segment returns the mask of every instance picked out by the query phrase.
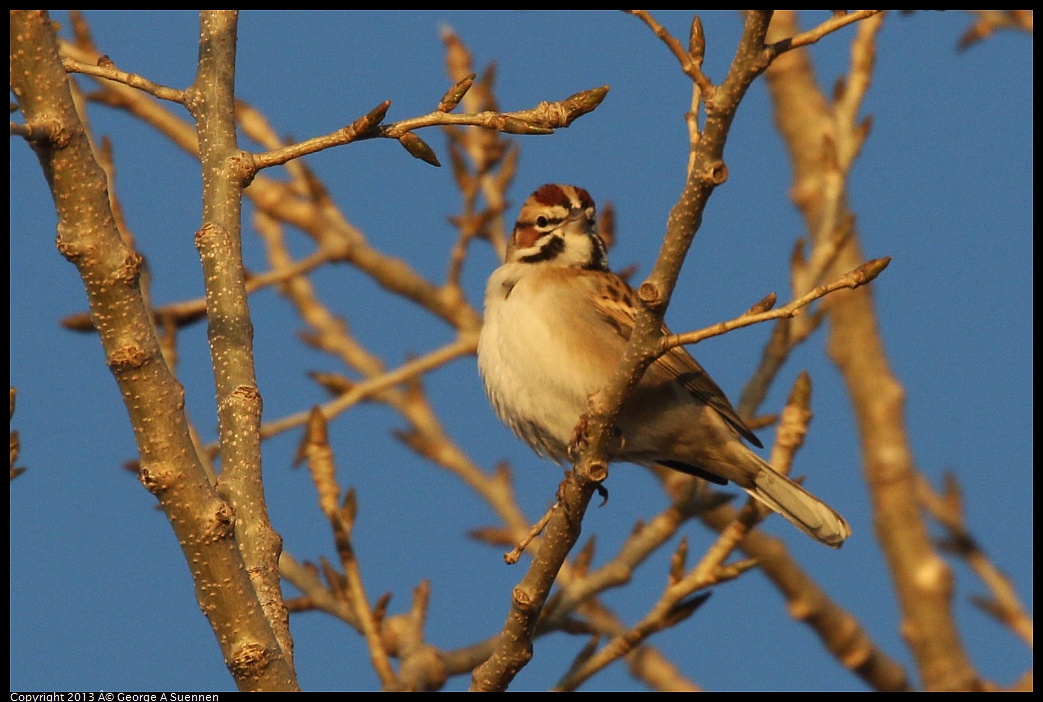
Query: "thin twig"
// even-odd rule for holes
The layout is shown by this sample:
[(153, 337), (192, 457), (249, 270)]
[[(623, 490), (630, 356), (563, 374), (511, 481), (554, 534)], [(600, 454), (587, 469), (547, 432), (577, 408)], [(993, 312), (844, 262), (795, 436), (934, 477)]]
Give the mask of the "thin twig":
[(1022, 604), (1011, 581), (990, 559), (978, 540), (974, 538), (967, 527), (962, 490), (954, 475), (948, 473), (945, 478), (945, 492), (940, 494), (934, 491), (927, 479), (921, 473), (919, 477), (918, 494), (923, 505), (949, 534), (940, 544), (943, 548), (964, 560), (991, 592), (991, 599), (975, 596), (974, 601), (981, 609), (1020, 636), (1031, 649), (1033, 645), (1033, 620)]
[(829, 34), (849, 25), (860, 21), (876, 14), (883, 12), (883, 10), (858, 10), (850, 12), (842, 11), (814, 28), (768, 45), (766, 49), (773, 57), (781, 53), (813, 44)]
[[(322, 406), (322, 412), (327, 419), (331, 419), (349, 408), (386, 389), (403, 383), (441, 366), (454, 359), (473, 354), (476, 350), (477, 340), (469, 337), (462, 337), (425, 355), (406, 362), (397, 368), (359, 382), (341, 396)], [(307, 420), (309, 412), (299, 412), (277, 420), (266, 423), (261, 427), (261, 434), (264, 439), (304, 424)]]
[(714, 89), (713, 84), (701, 69), (702, 56), (701, 52), (694, 54), (684, 49), (680, 42), (674, 37), (660, 24), (655, 20), (647, 10), (624, 10), (624, 12), (633, 15), (645, 23), (662, 42), (669, 48), (671, 52), (678, 60), (684, 73), (690, 77), (703, 93), (710, 95)]
[(66, 56), (62, 58), (63, 67), (70, 73), (78, 73), (123, 84), (162, 100), (183, 104), (186, 100), (186, 92), (158, 84), (137, 74), (131, 73), (117, 69), (107, 56), (102, 56), (96, 65), (88, 64)]
[(798, 315), (800, 309), (816, 300), (840, 289), (853, 289), (869, 283), (881, 273), (891, 261), (889, 256), (868, 261), (829, 284), (819, 286), (799, 298), (782, 307), (763, 312), (743, 315), (732, 320), (716, 324), (701, 330), (662, 337), (656, 355), (660, 355), (677, 346), (697, 343), (704, 340), (736, 329), (771, 320)]
[(555, 511), (560, 507), (556, 501), (552, 506), (533, 526), (530, 530), (518, 543), (512, 550), (504, 555), (505, 562), (512, 565), (518, 561), (526, 548), (543, 530)]

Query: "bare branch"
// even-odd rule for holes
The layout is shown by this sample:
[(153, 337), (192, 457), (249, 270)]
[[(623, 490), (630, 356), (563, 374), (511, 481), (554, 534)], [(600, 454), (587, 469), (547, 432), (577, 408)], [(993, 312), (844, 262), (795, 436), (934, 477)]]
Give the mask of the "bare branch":
[(365, 138), (373, 133), (384, 118), (391, 104), (391, 100), (385, 100), (365, 115), (361, 116), (351, 124), (332, 133), (252, 156), (252, 166), (255, 172), (265, 168), (284, 164), (292, 160), (333, 147), (347, 144)]
[(440, 108), (428, 114), (385, 125), (380, 125), (390, 105), (390, 100), (385, 101), (350, 125), (327, 135), (317, 137), (271, 152), (253, 156), (253, 166), (255, 170), (282, 164), (292, 159), (351, 142), (375, 138), (390, 138), (398, 140), (416, 157), (436, 165), (440, 165), (432, 150), (413, 131), (434, 126), (475, 126), (506, 133), (536, 135), (552, 134), (557, 128), (568, 127), (574, 120), (596, 108), (608, 93), (608, 85), (578, 93), (562, 101), (553, 103), (543, 102), (531, 109), (507, 113), (485, 112), (474, 114), (452, 114)]
[(696, 15), (693, 21), (692, 41), (690, 41), (690, 48), (687, 52), (678, 40), (674, 37), (645, 10), (623, 10), (633, 15), (645, 23), (653, 32), (670, 50), (678, 60), (682, 69), (703, 92), (709, 95), (713, 90), (714, 86), (701, 70), (701, 66), (705, 49), (705, 44), (701, 29), (701, 23)]
[(344, 573), (345, 585), (345, 598), (354, 611), (355, 619), (366, 640), (372, 664), (385, 689), (394, 689), (397, 685), (397, 678), (392, 668), (379, 631), (379, 625), (369, 605), (362, 579), (361, 570), (351, 538), (356, 513), (354, 493), (349, 491), (341, 506), (332, 449), (329, 445), (326, 422), (318, 408), (312, 408), (303, 446), (303, 453), (315, 484), (321, 510), (329, 520)]
[[(477, 343), (476, 338), (465, 338), (461, 338), (425, 355), (402, 364), (399, 368), (385, 372), (354, 385), (341, 396), (322, 406), (322, 412), (327, 419), (331, 419), (351, 407), (385, 390), (413, 379), (456, 358), (472, 355), (475, 351)], [(309, 413), (302, 412), (264, 424), (261, 428), (262, 437), (267, 438), (301, 425), (305, 422)]]
[(68, 57), (62, 59), (63, 68), (70, 73), (77, 73), (121, 83), (160, 99), (185, 105), (186, 97), (185, 91), (171, 88), (155, 83), (139, 75), (117, 69), (108, 56), (101, 56), (96, 65), (87, 64)]
[(296, 689), (294, 671), (261, 606), (236, 543), (234, 510), (214, 489), (194, 445), (184, 407), (184, 391), (166, 364), (139, 283), (142, 258), (127, 246), (116, 227), (106, 190), (108, 183), (74, 107), (50, 18), (44, 11), (12, 11), (11, 86), (30, 124), (43, 113), (62, 124), (68, 140), (56, 149), (54, 144), (36, 150), (51, 186), (58, 215), (58, 250), (79, 268), (95, 320), (107, 360), (125, 401), (140, 455), (138, 478), (159, 500), (184, 551), (194, 579), (201, 609), (209, 618), (230, 669), (242, 689)]
[(661, 339), (656, 353), (657, 357), (677, 346), (697, 343), (711, 337), (726, 333), (733, 330), (770, 320), (796, 316), (803, 307), (829, 294), (842, 289), (854, 289), (873, 281), (890, 263), (890, 256), (866, 262), (831, 283), (819, 286), (798, 299), (782, 307), (763, 312), (752, 311), (726, 322), (722, 322), (702, 330), (668, 336)]
[(813, 44), (829, 34), (835, 32), (844, 27), (882, 12), (882, 10), (857, 10), (855, 11), (836, 11), (833, 17), (810, 30), (804, 31), (787, 38), (773, 42), (766, 47), (768, 51), (773, 57), (788, 51)]
[(983, 611), (992, 616), (1022, 638), (1031, 649), (1033, 645), (1033, 620), (1022, 604), (1010, 580), (991, 560), (978, 540), (974, 538), (966, 524), (962, 491), (954, 475), (947, 474), (945, 480), (945, 493), (937, 494), (923, 475), (919, 476), (919, 496), (923, 505), (946, 531), (948, 536), (940, 543), (942, 548), (964, 560), (991, 592), (991, 598), (974, 597), (974, 601)]
[[(979, 689), (978, 677), (963, 645), (951, 608), (951, 571), (932, 546), (915, 497), (915, 464), (904, 421), (904, 391), (889, 367), (869, 294), (866, 288), (828, 299), (825, 308), (829, 323), (829, 350), (847, 383), (861, 436), (866, 477), (873, 502), (875, 529), (888, 560), (905, 619), (903, 627), (927, 690)], [(795, 173), (792, 191), (816, 246), (829, 247), (827, 275), (850, 268), (862, 260), (857, 231), (847, 204), (837, 157), (828, 157), (830, 139), (835, 144), (845, 137), (830, 136), (846, 129), (856, 143), (859, 126), (851, 122), (854, 99), (863, 89), (856, 86), (846, 109), (846, 122), (839, 122), (816, 83), (806, 52), (791, 52), (779, 57), (767, 71), (768, 87), (775, 105), (776, 119), (791, 156)], [(773, 36), (799, 36), (795, 13), (779, 11), (772, 26)], [(853, 66), (868, 67), (869, 45), (853, 48)], [(865, 42), (871, 42), (880, 20), (876, 16), (860, 27)], [(833, 244), (839, 226), (844, 231), (842, 245)], [(864, 81), (860, 78), (850, 81), (852, 87)]]
[(969, 12), (977, 16), (976, 22), (961, 36), (957, 48), (962, 51), (990, 37), (997, 31), (1006, 30), (1024, 31), (1031, 34), (1033, 32), (1034, 14), (1033, 10), (970, 10)]

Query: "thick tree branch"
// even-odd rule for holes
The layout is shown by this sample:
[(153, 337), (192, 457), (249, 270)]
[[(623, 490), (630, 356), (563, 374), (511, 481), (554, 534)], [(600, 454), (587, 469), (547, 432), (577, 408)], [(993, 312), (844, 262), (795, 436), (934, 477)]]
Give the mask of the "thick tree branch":
[(210, 621), (227, 662), (241, 689), (295, 689), (295, 676), (262, 610), (235, 540), (236, 511), (214, 490), (193, 443), (184, 407), (184, 392), (164, 360), (139, 283), (141, 257), (126, 246), (117, 229), (107, 193), (107, 180), (93, 153), (86, 133), (75, 111), (50, 18), (44, 11), (11, 12), (11, 85), (28, 123), (49, 121), (62, 125), (52, 139), (33, 144), (53, 194), (58, 216), (58, 249), (79, 270), (108, 364), (124, 398), (140, 455), (139, 479), (158, 498), (181, 545), (194, 580), (199, 605)]
[[(829, 351), (846, 381), (861, 435), (866, 479), (874, 507), (875, 528), (891, 568), (904, 618), (902, 630), (910, 644), (927, 690), (973, 690), (981, 686), (961, 641), (951, 607), (952, 573), (932, 545), (916, 497), (916, 471), (904, 420), (904, 390), (889, 368), (868, 287), (829, 298), (825, 306), (829, 322)], [(847, 227), (852, 221), (836, 159), (821, 158), (827, 144), (857, 138), (860, 127), (851, 121), (853, 110), (846, 109), (847, 119), (841, 124), (816, 84), (811, 66), (804, 52), (792, 52), (779, 57), (767, 73), (768, 87), (775, 105), (776, 118), (793, 163), (795, 200), (813, 237), (813, 245), (834, 246), (835, 222)], [(859, 265), (863, 259), (853, 222), (824, 271), (827, 276)], [(777, 13), (772, 29), (773, 37), (793, 36), (798, 30), (794, 13)], [(855, 51), (872, 51), (868, 38), (877, 30), (878, 19), (861, 26), (866, 38), (855, 44)], [(854, 58), (864, 64), (872, 58)]]
[(238, 14), (234, 11), (202, 11), (200, 15), (200, 42), (198, 68), (194, 82), (186, 92), (185, 104), (196, 121), (203, 180), (203, 223), (195, 238), (202, 265), (207, 307), (208, 335), (215, 378), (221, 463), (218, 489), (231, 502), (236, 514), (236, 537), (253, 584), (280, 644), (282, 657), (292, 669), (292, 642), (277, 569), (282, 540), (269, 522), (262, 479), (259, 429), (262, 402), (255, 375), (253, 356), (253, 326), (248, 306), (241, 238), (242, 190), (248, 180), (237, 145), (234, 103), (234, 85)]

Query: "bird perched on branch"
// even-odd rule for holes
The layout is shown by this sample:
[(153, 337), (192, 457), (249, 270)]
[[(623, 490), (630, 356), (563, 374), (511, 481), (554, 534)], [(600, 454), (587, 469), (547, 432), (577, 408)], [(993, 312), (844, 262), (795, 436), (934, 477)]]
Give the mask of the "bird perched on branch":
[[(534, 192), (523, 205), (508, 246), (505, 263), (489, 277), (485, 299), (485, 318), (478, 345), (478, 366), (488, 396), (499, 418), (539, 454), (564, 463), (578, 421), (587, 410), (589, 396), (604, 386), (620, 362), (636, 321), (637, 294), (623, 279), (608, 269), (606, 249), (595, 228), (596, 206), (586, 189), (568, 185), (546, 184)], [(617, 420), (617, 439), (609, 451), (609, 460), (664, 466), (720, 484), (732, 482), (814, 538), (830, 547), (839, 547), (851, 533), (848, 523), (828, 505), (782, 474), (744, 444), (743, 439), (761, 448), (760, 441), (740, 418), (720, 388), (685, 349), (677, 346), (652, 362), (624, 405)]]

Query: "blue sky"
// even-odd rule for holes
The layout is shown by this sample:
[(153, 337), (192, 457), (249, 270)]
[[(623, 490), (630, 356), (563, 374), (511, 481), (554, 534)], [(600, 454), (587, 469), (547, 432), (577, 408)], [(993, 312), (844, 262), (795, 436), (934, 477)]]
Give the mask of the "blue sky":
[[(961, 481), (970, 528), (1032, 611), (1032, 39), (1005, 32), (961, 53), (955, 48), (970, 16), (949, 12), (889, 16), (879, 37), (877, 70), (864, 107), (874, 127), (851, 178), (850, 197), (867, 257), (894, 257), (873, 290), (889, 360), (906, 390), (909, 433), (918, 466), (937, 486), (947, 470)], [(23, 474), (11, 487), (11, 690), (234, 690), (168, 524), (150, 496), (121, 465), (136, 455), (126, 415), (95, 338), (60, 330), (58, 320), (86, 307), (77, 272), (54, 250), (54, 210), (35, 158), (21, 139), (11, 139), (11, 383), (20, 393), (12, 426), (21, 433)], [(390, 121), (430, 112), (448, 85), (439, 28), (453, 27), (481, 67), (495, 60), (500, 106), (511, 111), (608, 83), (612, 89), (601, 108), (553, 136), (518, 138), (522, 153), (511, 197), (515, 206), (544, 181), (574, 183), (616, 206), (619, 237), (611, 263), (648, 273), (685, 172), (688, 83), (671, 55), (638, 20), (617, 12), (245, 12), (240, 16), (237, 94), (264, 112), (278, 131), (300, 139), (332, 131), (391, 98)], [(433, 584), (427, 636), (435, 646), (458, 647), (494, 633), (504, 621), (510, 590), (524, 571), (503, 565), (500, 550), (473, 544), (466, 534), (494, 517), (461, 483), (406, 451), (390, 434), (403, 423), (386, 408), (366, 404), (339, 418), (330, 428), (343, 484), (357, 489), (360, 509), (355, 538), (370, 597), (392, 591), (392, 612), (407, 609), (412, 588), (425, 577)], [(772, 290), (787, 297), (787, 257), (803, 226), (788, 198), (789, 170), (760, 81), (742, 104), (725, 153), (730, 179), (712, 197), (666, 319), (675, 332), (735, 317)], [(795, 470), (850, 521), (855, 534), (839, 553), (819, 546), (776, 517), (763, 528), (783, 538), (831, 597), (858, 617), (878, 645), (913, 671), (887, 571), (874, 537), (854, 426), (843, 385), (818, 335), (790, 360), (764, 410), (778, 409), (795, 375), (806, 368), (814, 380), (814, 423)], [(711, 690), (863, 690), (864, 684), (829, 659), (814, 636), (786, 616), (780, 596), (755, 572), (725, 586), (687, 623), (652, 640), (692, 679)], [(442, 281), (456, 233), (446, 219), (460, 207), (451, 172), (415, 161), (391, 141), (375, 139), (307, 158), (348, 218), (377, 246)], [(164, 303), (199, 297), (203, 287), (192, 236), (200, 224), (199, 175), (190, 158), (116, 112), (93, 108), (95, 134), (113, 137), (124, 213), (153, 269), (153, 299)], [(426, 378), (425, 385), (449, 432), (488, 471), (504, 458), (512, 463), (520, 503), (534, 519), (550, 503), (561, 474), (500, 427), (484, 399), (473, 359), (462, 359)], [(176, 87), (189, 85), (198, 48), (194, 12), (87, 12), (97, 43), (121, 68)], [(399, 300), (388, 300), (351, 269), (337, 266), (315, 277), (321, 295), (369, 347), (393, 365), (449, 341), (448, 330)], [(304, 372), (342, 369), (298, 343), (299, 321), (270, 290), (251, 298), (266, 421), (325, 399)], [(306, 473), (290, 469), (297, 435), (266, 443), (265, 480), (273, 523), (299, 561), (336, 557)], [(359, 635), (323, 614), (293, 617), (298, 672), (304, 689), (365, 690), (378, 687)], [(967, 602), (984, 587), (958, 562), (954, 600), (966, 646), (983, 677), (1007, 685), (1032, 666), (1031, 651)], [(611, 471), (609, 504), (588, 513), (583, 536), (596, 535), (600, 560), (607, 559), (635, 522), (662, 509), (656, 484), (638, 468), (622, 465)], [(755, 364), (770, 328), (761, 325), (701, 344), (694, 353), (734, 400)], [(198, 325), (181, 334), (181, 373), (193, 422), (209, 440), (216, 424), (205, 327)], [(542, 639), (512, 690), (549, 688), (584, 642), (559, 634)], [(652, 559), (629, 587), (604, 598), (629, 623), (641, 617), (662, 587), (668, 555)], [(704, 13), (708, 76), (722, 79), (741, 27), (737, 14)], [(812, 51), (820, 79), (828, 87), (846, 68), (851, 29), (827, 38)], [(496, 256), (475, 246), (464, 273), (469, 300), (476, 306)], [(640, 689), (618, 665), (590, 681), (587, 690)], [(677, 37), (688, 37), (689, 12), (655, 14)], [(243, 243), (248, 266), (263, 270), (263, 249), (248, 230)], [(683, 529), (695, 554), (710, 543), (711, 535), (694, 523)], [(442, 134), (429, 129), (422, 135), (448, 164)], [(458, 677), (446, 689), (465, 689), (469, 680)]]

